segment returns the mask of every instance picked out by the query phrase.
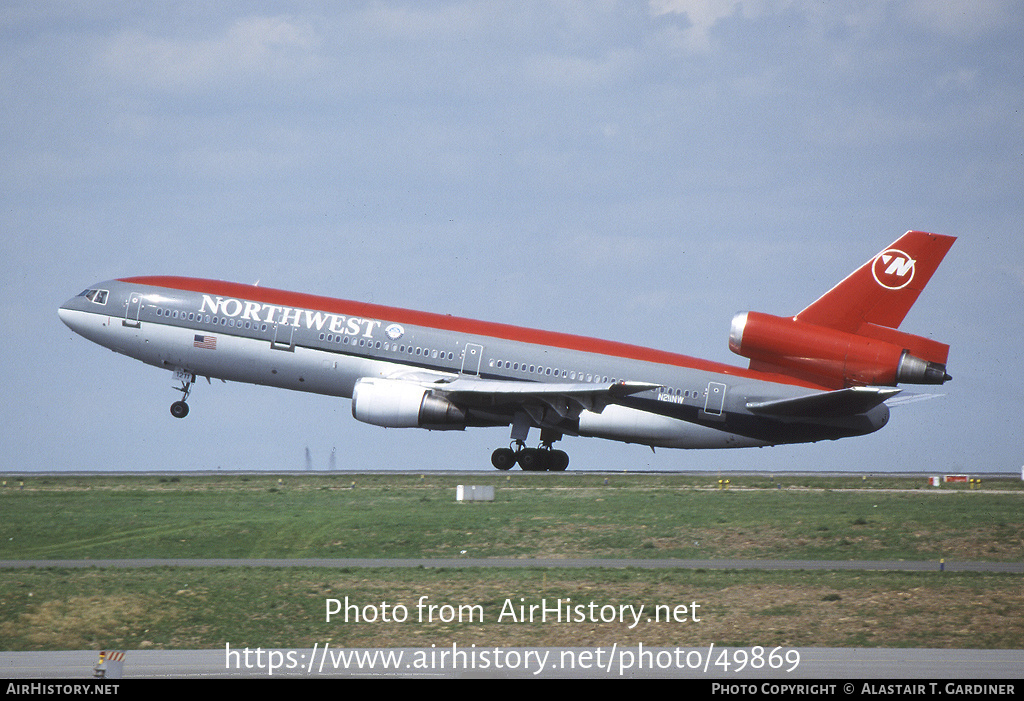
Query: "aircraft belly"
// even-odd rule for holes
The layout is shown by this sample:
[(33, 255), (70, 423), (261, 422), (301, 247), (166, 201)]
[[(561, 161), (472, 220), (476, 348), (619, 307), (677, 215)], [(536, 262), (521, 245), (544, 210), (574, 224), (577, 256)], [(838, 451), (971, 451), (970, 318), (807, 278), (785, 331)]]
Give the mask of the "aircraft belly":
[(585, 411), (581, 413), (579, 421), (579, 435), (603, 438), (666, 448), (704, 448), (708, 449), (763, 446), (771, 443), (754, 438), (736, 434), (723, 430), (620, 405), (609, 405), (600, 413)]
[[(285, 350), (274, 348), (265, 340), (218, 334), (216, 350), (196, 347), (189, 355), (188, 369), (194, 373), (232, 381), (250, 383), (334, 396), (351, 397), (356, 380), (372, 370), (373, 361), (365, 359), (298, 346)], [(190, 335), (184, 342), (192, 346)], [(186, 328), (188, 334), (195, 334)]]

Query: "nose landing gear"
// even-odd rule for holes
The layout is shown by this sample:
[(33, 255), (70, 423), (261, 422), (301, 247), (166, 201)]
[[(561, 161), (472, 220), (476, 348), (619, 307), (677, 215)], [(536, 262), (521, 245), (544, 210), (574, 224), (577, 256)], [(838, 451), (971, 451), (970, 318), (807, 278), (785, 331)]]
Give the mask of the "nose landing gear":
[(177, 371), (174, 379), (178, 379), (182, 384), (181, 388), (176, 388), (183, 393), (182, 399), (171, 404), (170, 411), (175, 418), (181, 419), (187, 416), (189, 412), (189, 407), (186, 402), (191, 390), (192, 384), (195, 380), (195, 375), (184, 371)]

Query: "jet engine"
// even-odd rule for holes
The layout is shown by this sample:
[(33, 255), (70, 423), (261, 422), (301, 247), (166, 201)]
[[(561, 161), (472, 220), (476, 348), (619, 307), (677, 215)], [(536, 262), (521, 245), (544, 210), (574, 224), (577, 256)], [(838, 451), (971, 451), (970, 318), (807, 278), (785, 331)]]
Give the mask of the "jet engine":
[(783, 318), (756, 312), (744, 312), (733, 317), (728, 347), (735, 353), (751, 360), (751, 369), (782, 373), (838, 388), (862, 385), (895, 385), (900, 382), (918, 384), (941, 384), (950, 379), (945, 367), (948, 346), (925, 338), (870, 324), (863, 324), (856, 334), (800, 321), (797, 317)]
[(432, 430), (463, 430), (467, 424), (465, 411), (421, 385), (401, 380), (371, 379), (363, 378), (355, 384), (352, 401), (352, 413), (354, 418), (365, 423), (391, 428), (424, 428)]

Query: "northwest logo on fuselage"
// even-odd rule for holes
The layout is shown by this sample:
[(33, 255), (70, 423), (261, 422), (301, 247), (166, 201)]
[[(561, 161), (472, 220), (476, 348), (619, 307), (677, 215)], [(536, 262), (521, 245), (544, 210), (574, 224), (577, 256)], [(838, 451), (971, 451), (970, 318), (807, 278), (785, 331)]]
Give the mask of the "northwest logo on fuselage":
[(241, 300), (233, 298), (214, 297), (204, 294), (199, 313), (209, 312), (214, 315), (256, 322), (277, 324), (326, 331), (336, 334), (371, 338), (373, 330), (382, 326), (382, 321), (317, 311)]
[(877, 256), (872, 265), (872, 274), (879, 285), (891, 290), (898, 290), (907, 286), (914, 278), (915, 261), (906, 253), (897, 249), (888, 249)]

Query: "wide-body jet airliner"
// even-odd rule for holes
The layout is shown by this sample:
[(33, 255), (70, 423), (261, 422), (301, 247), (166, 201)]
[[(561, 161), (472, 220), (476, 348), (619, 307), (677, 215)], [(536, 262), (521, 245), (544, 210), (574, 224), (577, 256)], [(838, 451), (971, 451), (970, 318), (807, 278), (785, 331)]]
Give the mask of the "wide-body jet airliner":
[[(96, 284), (64, 303), (59, 316), (74, 332), (114, 351), (173, 372), (183, 396), (170, 407), (176, 419), (188, 415), (187, 399), (198, 376), (351, 398), (354, 418), (377, 426), (454, 430), (476, 427), (511, 426), (510, 446), (496, 449), (490, 459), (497, 469), (566, 470), (569, 456), (551, 445), (566, 435), (594, 437), (667, 448), (733, 448), (831, 440), (871, 433), (885, 425), (890, 413), (885, 401), (900, 392), (897, 383), (940, 384), (950, 379), (946, 367), (949, 345), (896, 330), (955, 239), (911, 230), (794, 317), (780, 317), (749, 311), (733, 318), (729, 340), (731, 350), (751, 361), (746, 369), (622, 343), (228, 282), (167, 276), (127, 277)], [(539, 447), (526, 447), (530, 429), (539, 429)]]

